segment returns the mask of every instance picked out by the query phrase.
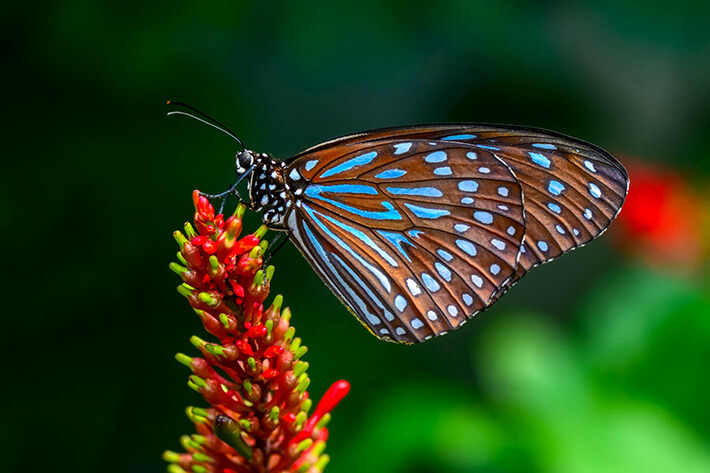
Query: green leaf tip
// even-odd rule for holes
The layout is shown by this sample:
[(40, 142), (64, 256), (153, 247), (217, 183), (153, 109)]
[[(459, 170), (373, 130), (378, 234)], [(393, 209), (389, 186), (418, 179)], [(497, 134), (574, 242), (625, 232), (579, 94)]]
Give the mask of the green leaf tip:
[(187, 236), (187, 238), (191, 240), (197, 236), (197, 234), (193, 227), (191, 223), (187, 222), (184, 224), (185, 233)]
[(200, 292), (198, 295), (198, 299), (202, 302), (206, 304), (211, 307), (217, 306), (220, 302), (220, 299), (207, 292)]
[(272, 279), (275, 271), (275, 267), (273, 265), (269, 265), (266, 269), (266, 277), (267, 281), (271, 282)]
[(309, 367), (309, 363), (304, 361), (297, 361), (293, 369), (294, 371), (294, 375), (298, 377), (305, 373)]
[(332, 417), (330, 413), (325, 413), (322, 418), (317, 422), (316, 427), (320, 429), (321, 428), (325, 427), (330, 421)]
[(300, 347), (294, 351), (294, 360), (297, 360), (304, 356), (308, 350), (309, 349), (305, 346), (302, 346)]
[(260, 239), (267, 233), (268, 229), (269, 228), (265, 225), (261, 225), (253, 235), (258, 238)]
[(189, 368), (192, 368), (192, 358), (182, 353), (177, 353), (175, 356), (176, 360)]
[(176, 463), (180, 461), (180, 455), (176, 452), (169, 450), (165, 450), (162, 455), (162, 459), (167, 462), (172, 463)]
[(176, 273), (177, 275), (182, 276), (190, 271), (186, 268), (187, 267), (182, 266), (177, 263), (173, 262), (172, 261), (169, 265), (169, 269)]
[(185, 297), (187, 297), (191, 296), (194, 289), (193, 287), (185, 283), (178, 285), (177, 290), (178, 292)]
[(218, 258), (214, 255), (210, 255), (209, 259), (210, 267), (213, 273), (217, 273), (220, 269), (220, 264)]
[(300, 442), (297, 446), (297, 451), (298, 453), (302, 452), (308, 448), (312, 445), (313, 445), (313, 439), (312, 441), (311, 437)]
[(174, 239), (175, 239), (179, 247), (182, 248), (189, 241), (182, 232), (178, 231), (174, 231), (176, 232), (173, 232)]

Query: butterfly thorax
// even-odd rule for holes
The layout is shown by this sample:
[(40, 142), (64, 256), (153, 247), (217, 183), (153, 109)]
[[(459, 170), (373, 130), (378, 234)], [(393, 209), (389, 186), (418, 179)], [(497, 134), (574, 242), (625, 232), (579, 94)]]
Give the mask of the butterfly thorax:
[(263, 213), (263, 222), (272, 229), (285, 229), (284, 223), (285, 217), (293, 205), (294, 198), (284, 179), (285, 163), (265, 153), (254, 154), (254, 166), (249, 186), (249, 192), (252, 210)]

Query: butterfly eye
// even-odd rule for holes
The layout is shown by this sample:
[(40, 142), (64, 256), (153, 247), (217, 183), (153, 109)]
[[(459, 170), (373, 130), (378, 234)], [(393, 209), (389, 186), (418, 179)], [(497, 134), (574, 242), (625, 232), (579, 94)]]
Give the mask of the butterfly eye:
[(254, 161), (254, 157), (252, 153), (248, 150), (244, 150), (237, 153), (236, 158), (236, 171), (237, 175), (241, 175), (245, 173), (248, 169), (252, 167)]

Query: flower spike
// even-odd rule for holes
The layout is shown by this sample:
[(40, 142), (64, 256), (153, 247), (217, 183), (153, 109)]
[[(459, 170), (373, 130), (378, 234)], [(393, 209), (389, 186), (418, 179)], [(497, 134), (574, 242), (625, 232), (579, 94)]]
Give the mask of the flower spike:
[(194, 225), (186, 223), (183, 232), (177, 231), (173, 235), (179, 247), (178, 263), (171, 263), (169, 268), (183, 280), (177, 291), (187, 299), (207, 331), (219, 341), (207, 341), (195, 335), (189, 339), (202, 356), (192, 357), (178, 352), (176, 360), (189, 368), (188, 386), (202, 395), (211, 408), (188, 408), (186, 412), (198, 433), (182, 437), (180, 441), (185, 453), (166, 451), (163, 455), (172, 473), (321, 472), (330, 458), (324, 452), (330, 412), (347, 393), (350, 384), (342, 380), (332, 385), (309, 418), (308, 414), (313, 403), (307, 391), (310, 381), (307, 371), (309, 363), (299, 360), (308, 352), (290, 324), (291, 312), (283, 307), (283, 296), (277, 295), (269, 307), (264, 307), (274, 275), (274, 266), (263, 268), (263, 259), (268, 243), (260, 240), (267, 232), (266, 225), (240, 238), (245, 205), (240, 204), (229, 218), (217, 214), (207, 198), (198, 191), (193, 191)]

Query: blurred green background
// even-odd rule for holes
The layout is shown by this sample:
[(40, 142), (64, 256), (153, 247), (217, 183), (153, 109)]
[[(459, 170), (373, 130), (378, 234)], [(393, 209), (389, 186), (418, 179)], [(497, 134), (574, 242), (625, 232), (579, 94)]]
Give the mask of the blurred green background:
[[(175, 287), (179, 279), (166, 268), (178, 250), (170, 234), (192, 216), (191, 190), (219, 192), (233, 182), (234, 141), (192, 120), (165, 117), (167, 99), (186, 101), (226, 123), (253, 149), (285, 158), (313, 144), (342, 134), (385, 126), (454, 121), (511, 123), (552, 129), (591, 141), (642, 167), (651, 163), (679, 176), (681, 189), (695, 196), (693, 213), (671, 208), (674, 216), (696, 221), (706, 208), (710, 157), (710, 3), (697, 1), (655, 2), (392, 1), (330, 2), (159, 2), (75, 0), (7, 4), (2, 14), (3, 167), (0, 205), (5, 267), (3, 412), (0, 418), (3, 471), (164, 472), (163, 449), (179, 449), (179, 435), (194, 432), (183, 412), (186, 405), (204, 405), (186, 385), (187, 371), (172, 358), (175, 352), (197, 353), (187, 340), (203, 328)], [(311, 395), (317, 398), (338, 378), (351, 381), (352, 392), (334, 413), (328, 447), (331, 472), (710, 472), (710, 307), (706, 233), (695, 238), (704, 250), (689, 260), (653, 262), (656, 253), (685, 241), (664, 241), (642, 256), (632, 251), (636, 242), (613, 231), (592, 245), (533, 271), (498, 304), (454, 333), (419, 346), (403, 347), (379, 342), (358, 325), (291, 246), (278, 253), (273, 288), (294, 311), (293, 323), (309, 348)], [(259, 216), (249, 215), (248, 230), (259, 226)]]

